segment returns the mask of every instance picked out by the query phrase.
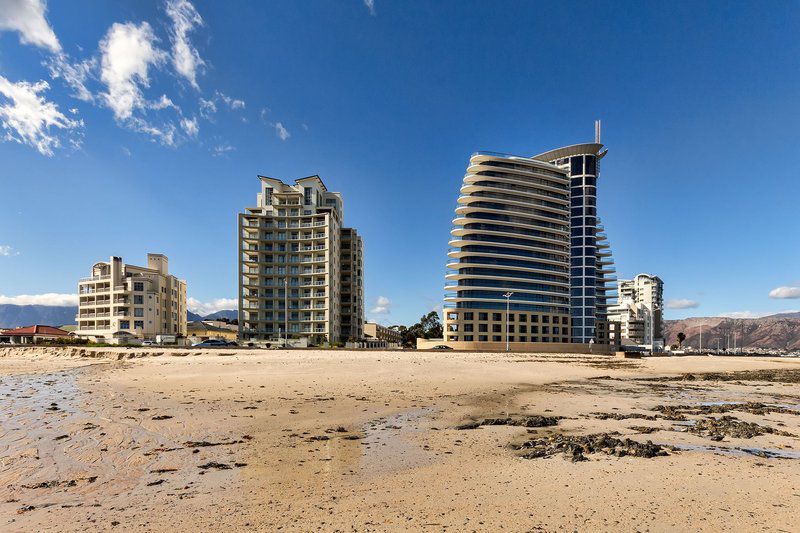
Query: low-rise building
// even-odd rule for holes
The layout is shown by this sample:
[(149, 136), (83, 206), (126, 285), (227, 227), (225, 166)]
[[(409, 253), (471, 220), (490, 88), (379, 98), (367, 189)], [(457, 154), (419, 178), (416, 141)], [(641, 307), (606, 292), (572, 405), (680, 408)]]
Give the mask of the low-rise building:
[(135, 342), (143, 340), (155, 340), (158, 335), (187, 336), (186, 282), (168, 273), (168, 258), (161, 254), (147, 254), (147, 267), (125, 264), (120, 257), (111, 257), (109, 261), (95, 263), (92, 267), (90, 277), (79, 280), (79, 311), (77, 316), (78, 328), (75, 332), (78, 336), (104, 342)]
[(44, 325), (34, 325), (30, 326), (4, 330), (0, 330), (0, 343), (5, 344), (35, 344), (44, 341), (49, 341), (69, 338), (69, 332), (55, 327)]
[(187, 323), (187, 337), (191, 343), (202, 342), (211, 339), (217, 339), (231, 341), (236, 341), (238, 333), (238, 326), (234, 326), (235, 330), (225, 324), (214, 321), (195, 321)]
[(394, 329), (372, 322), (366, 322), (364, 325), (364, 338), (368, 340), (375, 340), (384, 341), (391, 344), (400, 344), (402, 341), (402, 336), (400, 332)]

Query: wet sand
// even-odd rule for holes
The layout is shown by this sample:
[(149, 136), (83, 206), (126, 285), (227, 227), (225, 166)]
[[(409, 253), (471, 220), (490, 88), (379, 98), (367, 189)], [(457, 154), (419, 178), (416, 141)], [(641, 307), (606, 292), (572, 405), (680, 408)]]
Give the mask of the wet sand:
[(626, 360), (597, 356), (399, 352), (300, 351), (85, 350), (83, 354), (54, 350), (0, 351), (0, 531), (82, 531), (88, 529), (138, 531), (208, 530), (373, 531), (398, 530), (445, 531), (617, 530), (622, 531), (796, 531), (800, 520), (800, 361), (790, 359), (695, 357)]

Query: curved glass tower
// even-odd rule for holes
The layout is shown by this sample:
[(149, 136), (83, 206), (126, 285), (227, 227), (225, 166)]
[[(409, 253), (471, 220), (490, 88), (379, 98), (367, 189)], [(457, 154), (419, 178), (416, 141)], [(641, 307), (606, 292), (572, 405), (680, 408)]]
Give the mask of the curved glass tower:
[(606, 310), (616, 297), (616, 279), (610, 247), (597, 214), (597, 184), (600, 160), (608, 153), (599, 142), (599, 127), (597, 123), (597, 142), (568, 146), (531, 157), (485, 152), (473, 153), (462, 185), (451, 233), (445, 302), (445, 342), (507, 342), (611, 343)]
[(445, 341), (482, 342), (569, 342), (570, 314), (569, 280), (570, 271), (569, 202), (569, 180), (567, 171), (549, 163), (530, 158), (490, 152), (479, 152), (472, 155), (462, 186), (451, 233), (445, 302)]

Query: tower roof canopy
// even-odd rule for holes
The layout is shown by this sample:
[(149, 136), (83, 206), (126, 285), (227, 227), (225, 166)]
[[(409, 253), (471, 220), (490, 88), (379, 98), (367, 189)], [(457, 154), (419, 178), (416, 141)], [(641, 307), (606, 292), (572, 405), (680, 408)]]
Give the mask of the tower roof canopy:
[(579, 155), (596, 155), (599, 159), (605, 156), (608, 150), (603, 150), (603, 144), (595, 143), (585, 143), (581, 144), (571, 145), (546, 152), (532, 157), (532, 159), (548, 162), (567, 157)]

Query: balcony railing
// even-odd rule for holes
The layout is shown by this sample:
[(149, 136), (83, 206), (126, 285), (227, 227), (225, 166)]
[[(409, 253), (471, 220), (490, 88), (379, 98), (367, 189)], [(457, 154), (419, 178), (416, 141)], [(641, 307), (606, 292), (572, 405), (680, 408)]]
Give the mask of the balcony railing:
[(103, 281), (111, 278), (110, 274), (108, 275), (103, 275), (93, 276), (81, 278), (79, 280), (80, 283), (87, 282)]

